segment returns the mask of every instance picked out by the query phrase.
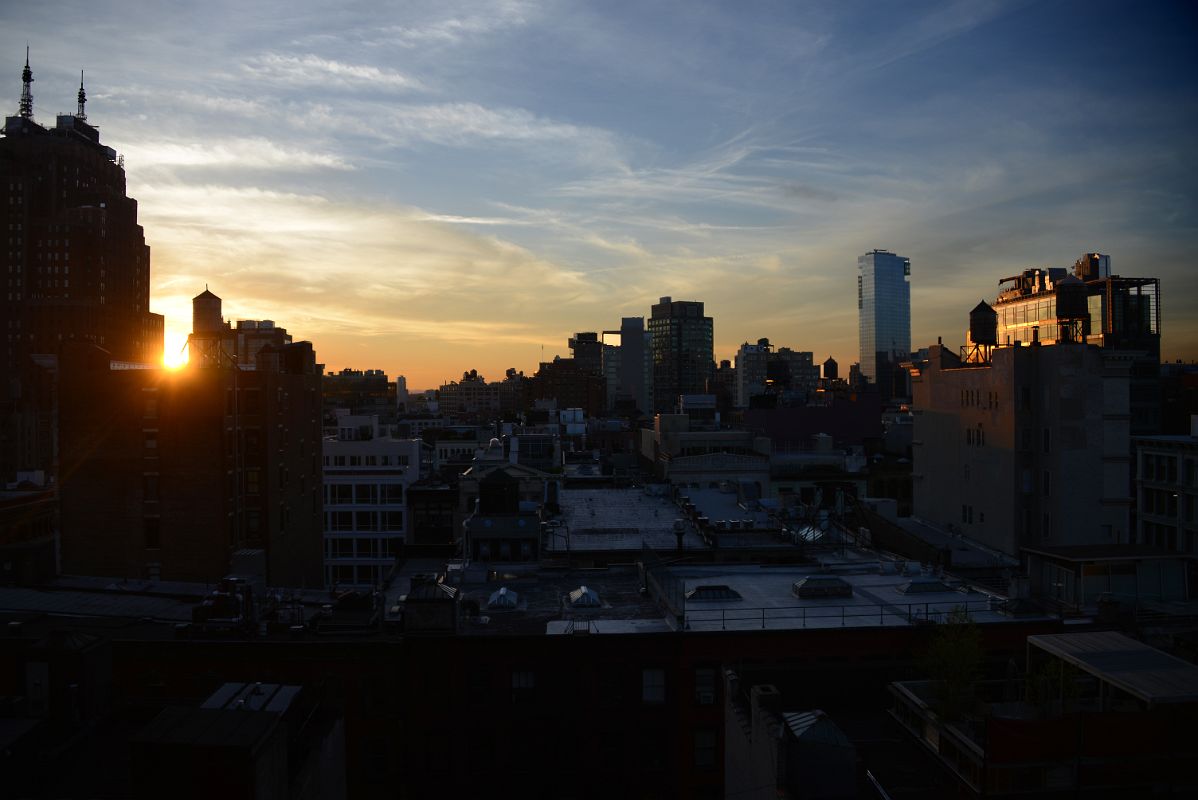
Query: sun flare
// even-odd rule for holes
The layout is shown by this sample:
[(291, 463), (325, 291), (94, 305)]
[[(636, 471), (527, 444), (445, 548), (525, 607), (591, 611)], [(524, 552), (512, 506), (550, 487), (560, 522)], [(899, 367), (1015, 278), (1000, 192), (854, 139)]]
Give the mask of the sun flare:
[(187, 337), (174, 332), (166, 331), (164, 340), (163, 366), (169, 370), (177, 370), (186, 366), (188, 362)]

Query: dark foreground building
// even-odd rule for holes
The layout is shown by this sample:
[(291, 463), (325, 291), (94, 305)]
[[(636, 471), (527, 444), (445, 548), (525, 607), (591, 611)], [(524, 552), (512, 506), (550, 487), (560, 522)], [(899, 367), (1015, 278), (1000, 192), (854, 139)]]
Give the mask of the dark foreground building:
[(308, 341), (260, 348), (252, 365), (214, 360), (174, 372), (160, 368), (131, 367), (114, 361), (106, 350), (83, 343), (67, 343), (60, 358), (61, 562), (62, 573), (138, 579), (214, 582), (229, 572), (232, 553), (247, 549), (261, 551), (263, 577), (270, 586), (323, 587), (320, 370)]
[(59, 114), (53, 127), (44, 127), (33, 120), (32, 74), (27, 61), (23, 76), (25, 88), (18, 115), (6, 118), (0, 144), (0, 230), (4, 231), (5, 286), (0, 296), (0, 318), (6, 321), (0, 365), (5, 381), (0, 393), (0, 478), (10, 481), (17, 470), (51, 469), (53, 458), (51, 395), (41, 385), (45, 380), (32, 356), (57, 354), (63, 341), (86, 341), (105, 348), (115, 361), (161, 364), (163, 344), (163, 318), (149, 311), (150, 251), (137, 218), (137, 200), (127, 197), (124, 164), (113, 149), (100, 143), (98, 128), (88, 123), (84, 108), (86, 99), (81, 81), (76, 114)]

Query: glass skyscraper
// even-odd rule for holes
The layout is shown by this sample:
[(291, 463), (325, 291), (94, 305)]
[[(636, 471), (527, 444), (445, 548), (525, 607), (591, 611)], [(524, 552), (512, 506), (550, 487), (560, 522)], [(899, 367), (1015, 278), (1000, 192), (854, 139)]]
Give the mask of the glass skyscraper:
[(877, 385), (884, 398), (895, 396), (900, 363), (910, 358), (910, 260), (884, 250), (874, 250), (858, 257), (858, 294), (860, 361), (861, 374)]

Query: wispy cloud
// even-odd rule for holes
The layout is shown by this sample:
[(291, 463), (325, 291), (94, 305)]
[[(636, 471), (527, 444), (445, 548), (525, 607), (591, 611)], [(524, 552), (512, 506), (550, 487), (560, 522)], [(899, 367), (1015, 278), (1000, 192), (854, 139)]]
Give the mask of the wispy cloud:
[(351, 64), (310, 54), (299, 56), (274, 53), (269, 53), (248, 59), (241, 68), (254, 80), (284, 84), (297, 87), (345, 87), (418, 91), (424, 90), (423, 82), (411, 76), (365, 64)]
[(258, 170), (299, 170), (322, 169), (349, 170), (354, 168), (339, 155), (280, 145), (263, 138), (221, 139), (199, 141), (171, 141), (156, 139), (128, 146), (125, 152), (143, 168), (163, 167), (183, 168), (224, 166)]

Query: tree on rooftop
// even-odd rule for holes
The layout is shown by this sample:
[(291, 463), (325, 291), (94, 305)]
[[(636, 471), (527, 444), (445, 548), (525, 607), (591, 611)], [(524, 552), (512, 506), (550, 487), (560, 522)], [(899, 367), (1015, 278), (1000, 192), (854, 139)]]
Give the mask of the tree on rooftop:
[(922, 660), (923, 668), (935, 684), (935, 711), (946, 720), (958, 720), (972, 704), (976, 683), (980, 676), (983, 656), (980, 631), (964, 608), (958, 607), (949, 612), (946, 620), (935, 628), (929, 648)]

